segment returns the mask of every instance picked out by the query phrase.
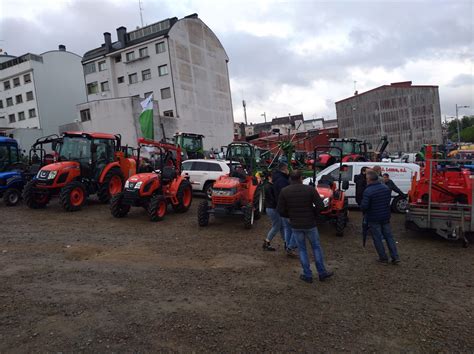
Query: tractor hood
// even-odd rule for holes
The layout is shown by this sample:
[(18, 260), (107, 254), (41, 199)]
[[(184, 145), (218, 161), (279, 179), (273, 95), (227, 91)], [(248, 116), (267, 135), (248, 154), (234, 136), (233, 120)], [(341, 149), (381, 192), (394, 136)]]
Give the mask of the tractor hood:
[(62, 162), (59, 162), (50, 164), (45, 166), (41, 168), (41, 171), (61, 171), (67, 169), (80, 168), (80, 166), (79, 162), (73, 161), (66, 161)]
[(236, 188), (240, 185), (240, 182), (238, 178), (226, 176), (222, 176), (214, 183), (213, 188), (225, 189), (229, 189)]
[(324, 186), (317, 186), (316, 190), (322, 199), (327, 198), (332, 198), (333, 196), (333, 191), (330, 187)]
[(127, 182), (135, 184), (135, 183), (140, 182), (144, 183), (147, 182), (152, 179), (156, 179), (160, 176), (156, 173), (139, 173), (141, 174), (136, 174), (131, 176), (127, 181)]

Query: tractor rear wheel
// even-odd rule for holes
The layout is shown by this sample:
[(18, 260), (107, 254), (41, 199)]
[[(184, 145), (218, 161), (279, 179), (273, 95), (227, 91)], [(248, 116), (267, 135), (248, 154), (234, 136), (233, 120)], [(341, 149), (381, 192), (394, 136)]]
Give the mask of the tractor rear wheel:
[(208, 208), (208, 203), (205, 199), (204, 201), (201, 201), (198, 206), (198, 225), (202, 227), (207, 226), (208, 226), (209, 222), (209, 218), (210, 216), (208, 212), (209, 206)]
[(60, 192), (59, 198), (62, 206), (64, 210), (72, 212), (73, 211), (77, 211), (81, 209), (85, 202), (87, 197), (86, 193), (86, 189), (83, 183), (76, 181), (72, 181), (62, 188)]
[(244, 207), (244, 227), (247, 229), (251, 229), (254, 223), (255, 218), (255, 214), (254, 205), (252, 204), (248, 204), (248, 205)]
[(347, 198), (344, 203), (344, 209), (337, 215), (336, 222), (336, 236), (340, 237), (344, 236), (344, 230), (347, 224), (348, 220), (348, 215)]
[(263, 198), (264, 196), (261, 189), (257, 189), (254, 195), (253, 206), (254, 204), (254, 218), (255, 220), (259, 220), (263, 211), (263, 205), (264, 203)]
[(187, 180), (183, 180), (180, 184), (176, 193), (176, 197), (178, 201), (178, 205), (172, 205), (174, 211), (178, 213), (183, 213), (187, 211), (191, 205), (192, 201), (192, 187), (189, 181)]
[(19, 190), (14, 188), (10, 188), (5, 192), (3, 197), (4, 201), (4, 203), (8, 206), (15, 206), (20, 200), (21, 194)]
[(124, 177), (120, 169), (116, 167), (114, 167), (106, 173), (103, 183), (100, 186), (98, 192), (98, 197), (100, 202), (105, 203), (109, 202), (112, 196), (118, 193), (122, 192), (123, 186)]
[(162, 195), (154, 195), (150, 201), (148, 209), (148, 213), (151, 221), (155, 222), (157, 221), (161, 221), (164, 217), (166, 215), (167, 207), (167, 203), (166, 198)]
[(49, 192), (45, 191), (40, 194), (36, 185), (36, 181), (31, 179), (25, 186), (23, 190), (23, 198), (26, 204), (29, 208), (36, 209), (43, 208), (49, 203), (50, 197)]
[(122, 192), (115, 195), (111, 198), (110, 206), (110, 210), (112, 215), (117, 218), (122, 218), (126, 216), (130, 210), (131, 206), (122, 204), (123, 198), (123, 194)]

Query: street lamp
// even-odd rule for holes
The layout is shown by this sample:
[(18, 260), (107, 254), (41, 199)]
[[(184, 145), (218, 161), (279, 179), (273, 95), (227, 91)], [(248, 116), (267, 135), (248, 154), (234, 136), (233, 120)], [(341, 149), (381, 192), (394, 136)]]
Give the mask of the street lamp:
[(265, 112), (262, 114), (260, 115), (264, 117), (264, 121), (266, 124), (266, 112)]
[(460, 141), (460, 126), (458, 114), (458, 110), (461, 108), (467, 108), (471, 107), (466, 105), (462, 106), (458, 106), (458, 104), (456, 104), (456, 113), (457, 127), (458, 143), (459, 145)]

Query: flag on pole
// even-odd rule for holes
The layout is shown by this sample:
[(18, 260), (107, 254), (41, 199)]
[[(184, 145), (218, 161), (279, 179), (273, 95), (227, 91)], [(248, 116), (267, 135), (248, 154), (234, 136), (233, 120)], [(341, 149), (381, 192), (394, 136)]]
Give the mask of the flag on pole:
[(153, 96), (152, 94), (145, 99), (142, 103), (141, 101), (142, 111), (139, 117), (139, 121), (143, 138), (154, 140), (153, 110)]

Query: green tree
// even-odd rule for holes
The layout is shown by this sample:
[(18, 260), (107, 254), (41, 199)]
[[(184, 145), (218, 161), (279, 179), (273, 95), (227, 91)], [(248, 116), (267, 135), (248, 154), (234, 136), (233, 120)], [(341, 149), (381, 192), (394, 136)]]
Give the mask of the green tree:
[[(447, 123), (447, 126), (448, 136), (451, 140), (456, 141), (457, 141), (457, 120), (455, 119)], [(465, 116), (460, 119), (460, 131), (462, 131), (467, 128), (474, 126), (474, 116)]]
[(460, 134), (461, 136), (461, 140), (464, 142), (474, 142), (474, 125), (471, 126), (463, 129)]

